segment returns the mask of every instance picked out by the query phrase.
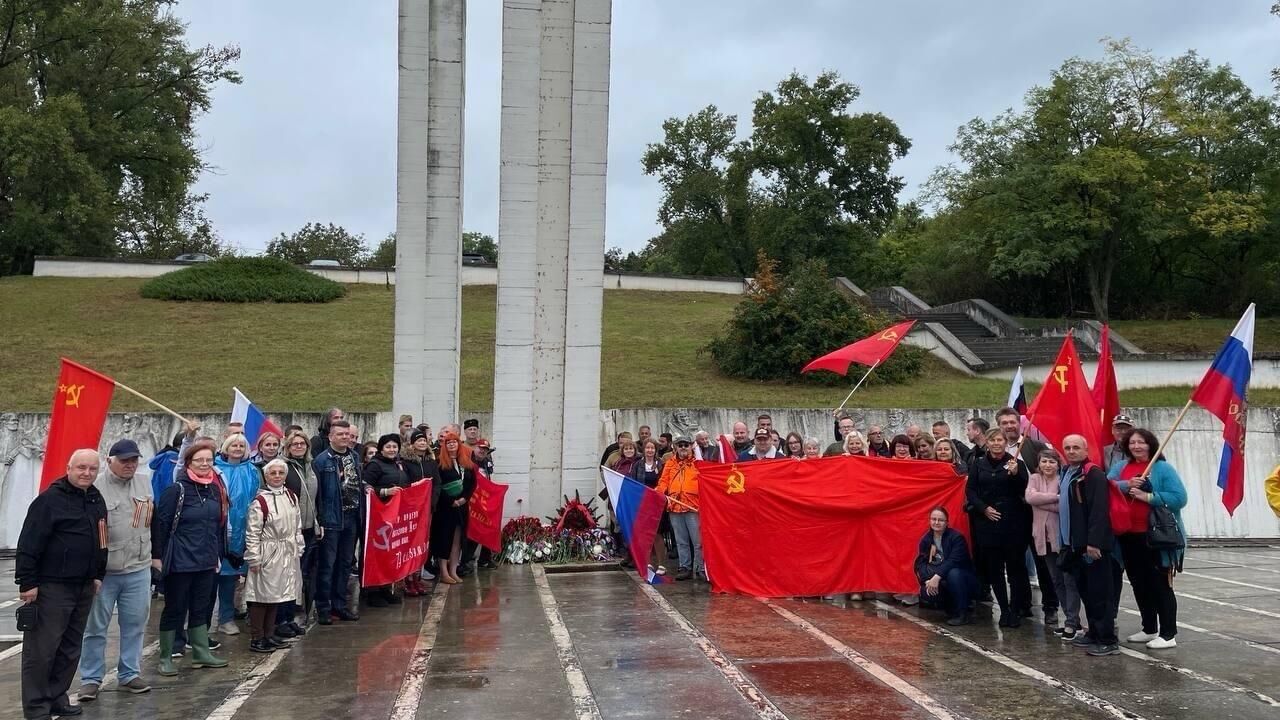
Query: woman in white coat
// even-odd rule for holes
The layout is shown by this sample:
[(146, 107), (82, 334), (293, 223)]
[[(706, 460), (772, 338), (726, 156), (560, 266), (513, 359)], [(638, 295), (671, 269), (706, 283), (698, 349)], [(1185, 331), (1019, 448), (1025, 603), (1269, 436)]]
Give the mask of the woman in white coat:
[(245, 599), (248, 604), (251, 629), (250, 651), (268, 653), (285, 646), (284, 642), (274, 637), (276, 606), (280, 603), (298, 600), (302, 592), (300, 560), (304, 544), (301, 528), (301, 517), (296, 496), (284, 486), (289, 466), (277, 457), (263, 467), (265, 485), (250, 505), (246, 538), (245, 562), (249, 568), (245, 588)]

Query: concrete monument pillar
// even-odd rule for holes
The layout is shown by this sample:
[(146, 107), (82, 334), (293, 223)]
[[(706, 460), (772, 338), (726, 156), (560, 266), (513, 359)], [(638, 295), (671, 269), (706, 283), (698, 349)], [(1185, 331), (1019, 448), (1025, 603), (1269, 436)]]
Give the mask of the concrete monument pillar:
[(461, 261), (466, 0), (399, 0), (398, 89), (396, 301), (393, 376), (393, 412), (412, 414), (416, 420), (439, 426), (459, 419)]
[(498, 481), (511, 484), (506, 513), (549, 516), (565, 494), (593, 495), (599, 482), (597, 451), (608, 109), (611, 0), (504, 0), (498, 281), (493, 438), (502, 455), (496, 473)]

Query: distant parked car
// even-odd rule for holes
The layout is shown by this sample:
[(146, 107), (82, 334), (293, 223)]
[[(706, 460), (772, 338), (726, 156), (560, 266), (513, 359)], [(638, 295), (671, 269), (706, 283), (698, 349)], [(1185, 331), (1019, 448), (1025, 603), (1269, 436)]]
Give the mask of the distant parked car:
[(490, 260), (483, 255), (470, 253), (464, 253), (462, 257), (462, 265), (486, 265), (490, 264)]
[(315, 259), (310, 264), (310, 266), (317, 267), (341, 267), (341, 263), (337, 260), (333, 259)]
[(183, 253), (174, 258), (174, 261), (183, 262), (208, 262), (213, 259), (210, 255), (203, 253)]

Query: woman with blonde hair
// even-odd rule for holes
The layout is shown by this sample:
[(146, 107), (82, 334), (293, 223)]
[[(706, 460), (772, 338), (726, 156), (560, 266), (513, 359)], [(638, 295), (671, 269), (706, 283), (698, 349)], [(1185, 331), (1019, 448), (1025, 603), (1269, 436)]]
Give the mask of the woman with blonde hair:
[(261, 471), (249, 461), (249, 442), (243, 433), (234, 433), (223, 440), (213, 464), (224, 482), (229, 502), (227, 518), (228, 548), (218, 578), (218, 618), (210, 624), (224, 635), (235, 635), (241, 632), (235, 623), (236, 607), (235, 597), (237, 588), (246, 571), (244, 567), (245, 536), (248, 518), (249, 506), (261, 486)]
[(299, 561), (303, 547), (300, 514), (296, 497), (285, 485), (289, 470), (287, 462), (278, 458), (270, 461), (263, 467), (264, 485), (249, 507), (244, 557), (248, 570), (245, 588), (245, 598), (248, 603), (251, 641), (249, 650), (265, 654), (286, 646), (285, 642), (274, 637), (278, 604), (297, 601), (302, 584)]
[(845, 435), (843, 443), (844, 455), (849, 455), (868, 456), (867, 444), (863, 435), (859, 432), (855, 430)]
[(467, 504), (476, 484), (474, 465), (469, 454), (462, 451), (460, 438), (454, 431), (444, 431), (440, 437), (439, 461), (441, 484), (441, 495), (433, 516), (430, 546), (437, 563), (438, 576), (443, 584), (456, 584), (463, 582), (457, 573), (461, 557), (462, 541), (465, 535), (469, 511)]

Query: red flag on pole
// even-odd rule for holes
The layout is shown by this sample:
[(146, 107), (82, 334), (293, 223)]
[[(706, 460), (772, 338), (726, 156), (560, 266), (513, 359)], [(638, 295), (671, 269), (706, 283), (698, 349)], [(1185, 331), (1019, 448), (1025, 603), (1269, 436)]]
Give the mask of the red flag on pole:
[(1092, 397), (1099, 410), (1099, 437), (1097, 441), (1100, 448), (1114, 441), (1111, 432), (1112, 421), (1120, 411), (1120, 404), (1116, 377), (1109, 336), (1109, 326), (1104, 324), (1100, 340), (1098, 364), (1091, 392)]
[(803, 368), (801, 372), (809, 372), (815, 370), (827, 370), (846, 375), (850, 364), (855, 363), (870, 366), (876, 365), (889, 357), (917, 321), (908, 320), (813, 360)]
[(1072, 335), (1068, 334), (1052, 367), (1041, 389), (1028, 411), (1028, 421), (1055, 447), (1061, 448), (1064, 437), (1075, 433), (1088, 439), (1090, 460), (1101, 465), (1101, 447), (1097, 439), (1102, 437), (1099, 427), (1099, 412), (1084, 377)]
[(40, 483), (40, 491), (44, 490), (56, 479), (64, 474), (67, 462), (73, 452), (79, 449), (97, 449), (115, 385), (113, 379), (62, 357), (61, 366), (54, 397)]
[(469, 501), (469, 520), (467, 528), (467, 538), (495, 552), (502, 552), (501, 533), (505, 499), (509, 486), (492, 482), (485, 473), (477, 469), (475, 473), (476, 477), (476, 487)]

